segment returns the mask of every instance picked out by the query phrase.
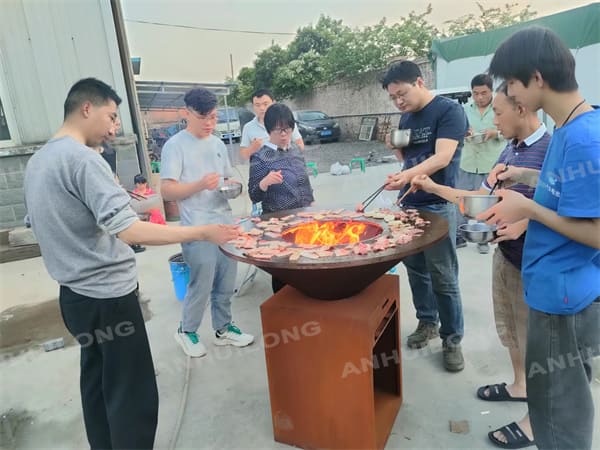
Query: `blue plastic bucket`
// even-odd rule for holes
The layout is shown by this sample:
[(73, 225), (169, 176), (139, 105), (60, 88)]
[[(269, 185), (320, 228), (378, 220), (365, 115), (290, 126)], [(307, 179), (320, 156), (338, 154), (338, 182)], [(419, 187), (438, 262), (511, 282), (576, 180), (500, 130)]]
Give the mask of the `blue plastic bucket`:
[(189, 266), (185, 262), (181, 253), (174, 255), (169, 258), (170, 269), (176, 297), (180, 302), (185, 298), (189, 281)]

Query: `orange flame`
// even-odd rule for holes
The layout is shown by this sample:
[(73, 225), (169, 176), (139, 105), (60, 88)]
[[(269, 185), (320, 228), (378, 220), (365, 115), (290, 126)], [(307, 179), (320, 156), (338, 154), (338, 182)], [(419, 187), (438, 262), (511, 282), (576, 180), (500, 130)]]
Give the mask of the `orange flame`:
[(319, 222), (315, 221), (302, 224), (289, 228), (282, 233), (283, 238), (296, 244), (331, 245), (337, 245), (355, 243), (359, 242), (363, 233), (368, 225), (358, 221), (329, 221)]

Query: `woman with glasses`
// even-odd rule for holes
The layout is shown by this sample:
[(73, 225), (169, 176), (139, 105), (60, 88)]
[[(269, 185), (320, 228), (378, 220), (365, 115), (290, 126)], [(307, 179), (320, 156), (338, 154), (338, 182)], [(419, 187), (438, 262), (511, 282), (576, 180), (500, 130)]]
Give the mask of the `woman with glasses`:
[[(285, 104), (275, 103), (268, 108), (265, 114), (264, 123), (269, 137), (260, 150), (251, 156), (248, 191), (253, 203), (262, 202), (263, 213), (267, 213), (310, 206), (314, 200), (313, 193), (303, 155), (297, 145), (291, 142), (292, 134), (295, 124), (292, 112)], [(273, 289), (276, 293), (283, 285), (277, 280), (273, 278)]]

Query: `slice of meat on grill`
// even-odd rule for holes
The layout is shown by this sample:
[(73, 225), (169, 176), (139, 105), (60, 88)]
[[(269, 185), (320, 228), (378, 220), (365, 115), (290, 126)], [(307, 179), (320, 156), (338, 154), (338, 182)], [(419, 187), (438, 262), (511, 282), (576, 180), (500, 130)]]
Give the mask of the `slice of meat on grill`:
[(314, 244), (297, 244), (297, 247), (304, 249), (313, 249), (318, 248), (321, 246)]
[(276, 232), (268, 231), (267, 230), (264, 234), (265, 237), (269, 237), (275, 239), (279, 239), (281, 238), (281, 234)]
[(282, 232), (282, 226), (270, 225), (266, 227), (265, 230), (269, 232), (280, 233)]
[(349, 256), (352, 252), (350, 249), (346, 248), (342, 248), (338, 249), (335, 249), (334, 251), (334, 255), (337, 257), (342, 257)]
[(303, 251), (301, 254), (302, 257), (305, 257), (309, 259), (315, 259), (313, 260), (319, 259), (319, 255), (315, 252), (309, 251)]
[(252, 229), (245, 233), (251, 236), (261, 236), (263, 235), (263, 231), (259, 229), (255, 228)]
[(371, 250), (371, 245), (360, 242), (362, 243), (356, 243), (352, 250), (356, 255), (364, 255), (368, 254)]
[(319, 213), (309, 212), (300, 212), (296, 214), (298, 216), (296, 217), (308, 218), (312, 218)]
[(263, 221), (256, 223), (255, 226), (256, 227), (260, 229), (266, 229), (269, 225), (269, 223), (267, 222), (261, 222)]

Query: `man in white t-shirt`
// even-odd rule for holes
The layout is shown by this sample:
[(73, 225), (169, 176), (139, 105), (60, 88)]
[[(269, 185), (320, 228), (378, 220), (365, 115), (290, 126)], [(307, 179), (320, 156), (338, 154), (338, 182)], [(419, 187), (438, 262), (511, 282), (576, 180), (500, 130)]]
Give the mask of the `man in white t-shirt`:
[[(251, 155), (258, 151), (268, 139), (269, 135), (266, 130), (264, 124), (264, 118), (266, 111), (271, 104), (276, 103), (271, 92), (265, 89), (259, 89), (252, 94), (252, 101), (255, 117), (243, 127), (240, 148), (240, 154), (244, 160), (249, 160)], [(302, 151), (304, 148), (304, 143), (302, 137), (295, 125), (292, 136), (292, 142), (296, 144)]]
[[(226, 147), (221, 140), (212, 134), (217, 122), (217, 97), (204, 87), (188, 91), (185, 97), (187, 126), (168, 140), (163, 147), (161, 158), (161, 194), (165, 200), (177, 200), (183, 227), (204, 224), (230, 224), (234, 221), (228, 201), (217, 189), (224, 179), (233, 175)], [(201, 323), (209, 297), (213, 329), (215, 333), (214, 345), (248, 346), (255, 338), (243, 332), (232, 323), (231, 304), (237, 269), (237, 263), (223, 254), (217, 245), (195, 240), (182, 246), (184, 260), (190, 268), (190, 278), (183, 306), (182, 321), (174, 337), (186, 354), (192, 357), (200, 357), (206, 355), (206, 349), (196, 333)]]

